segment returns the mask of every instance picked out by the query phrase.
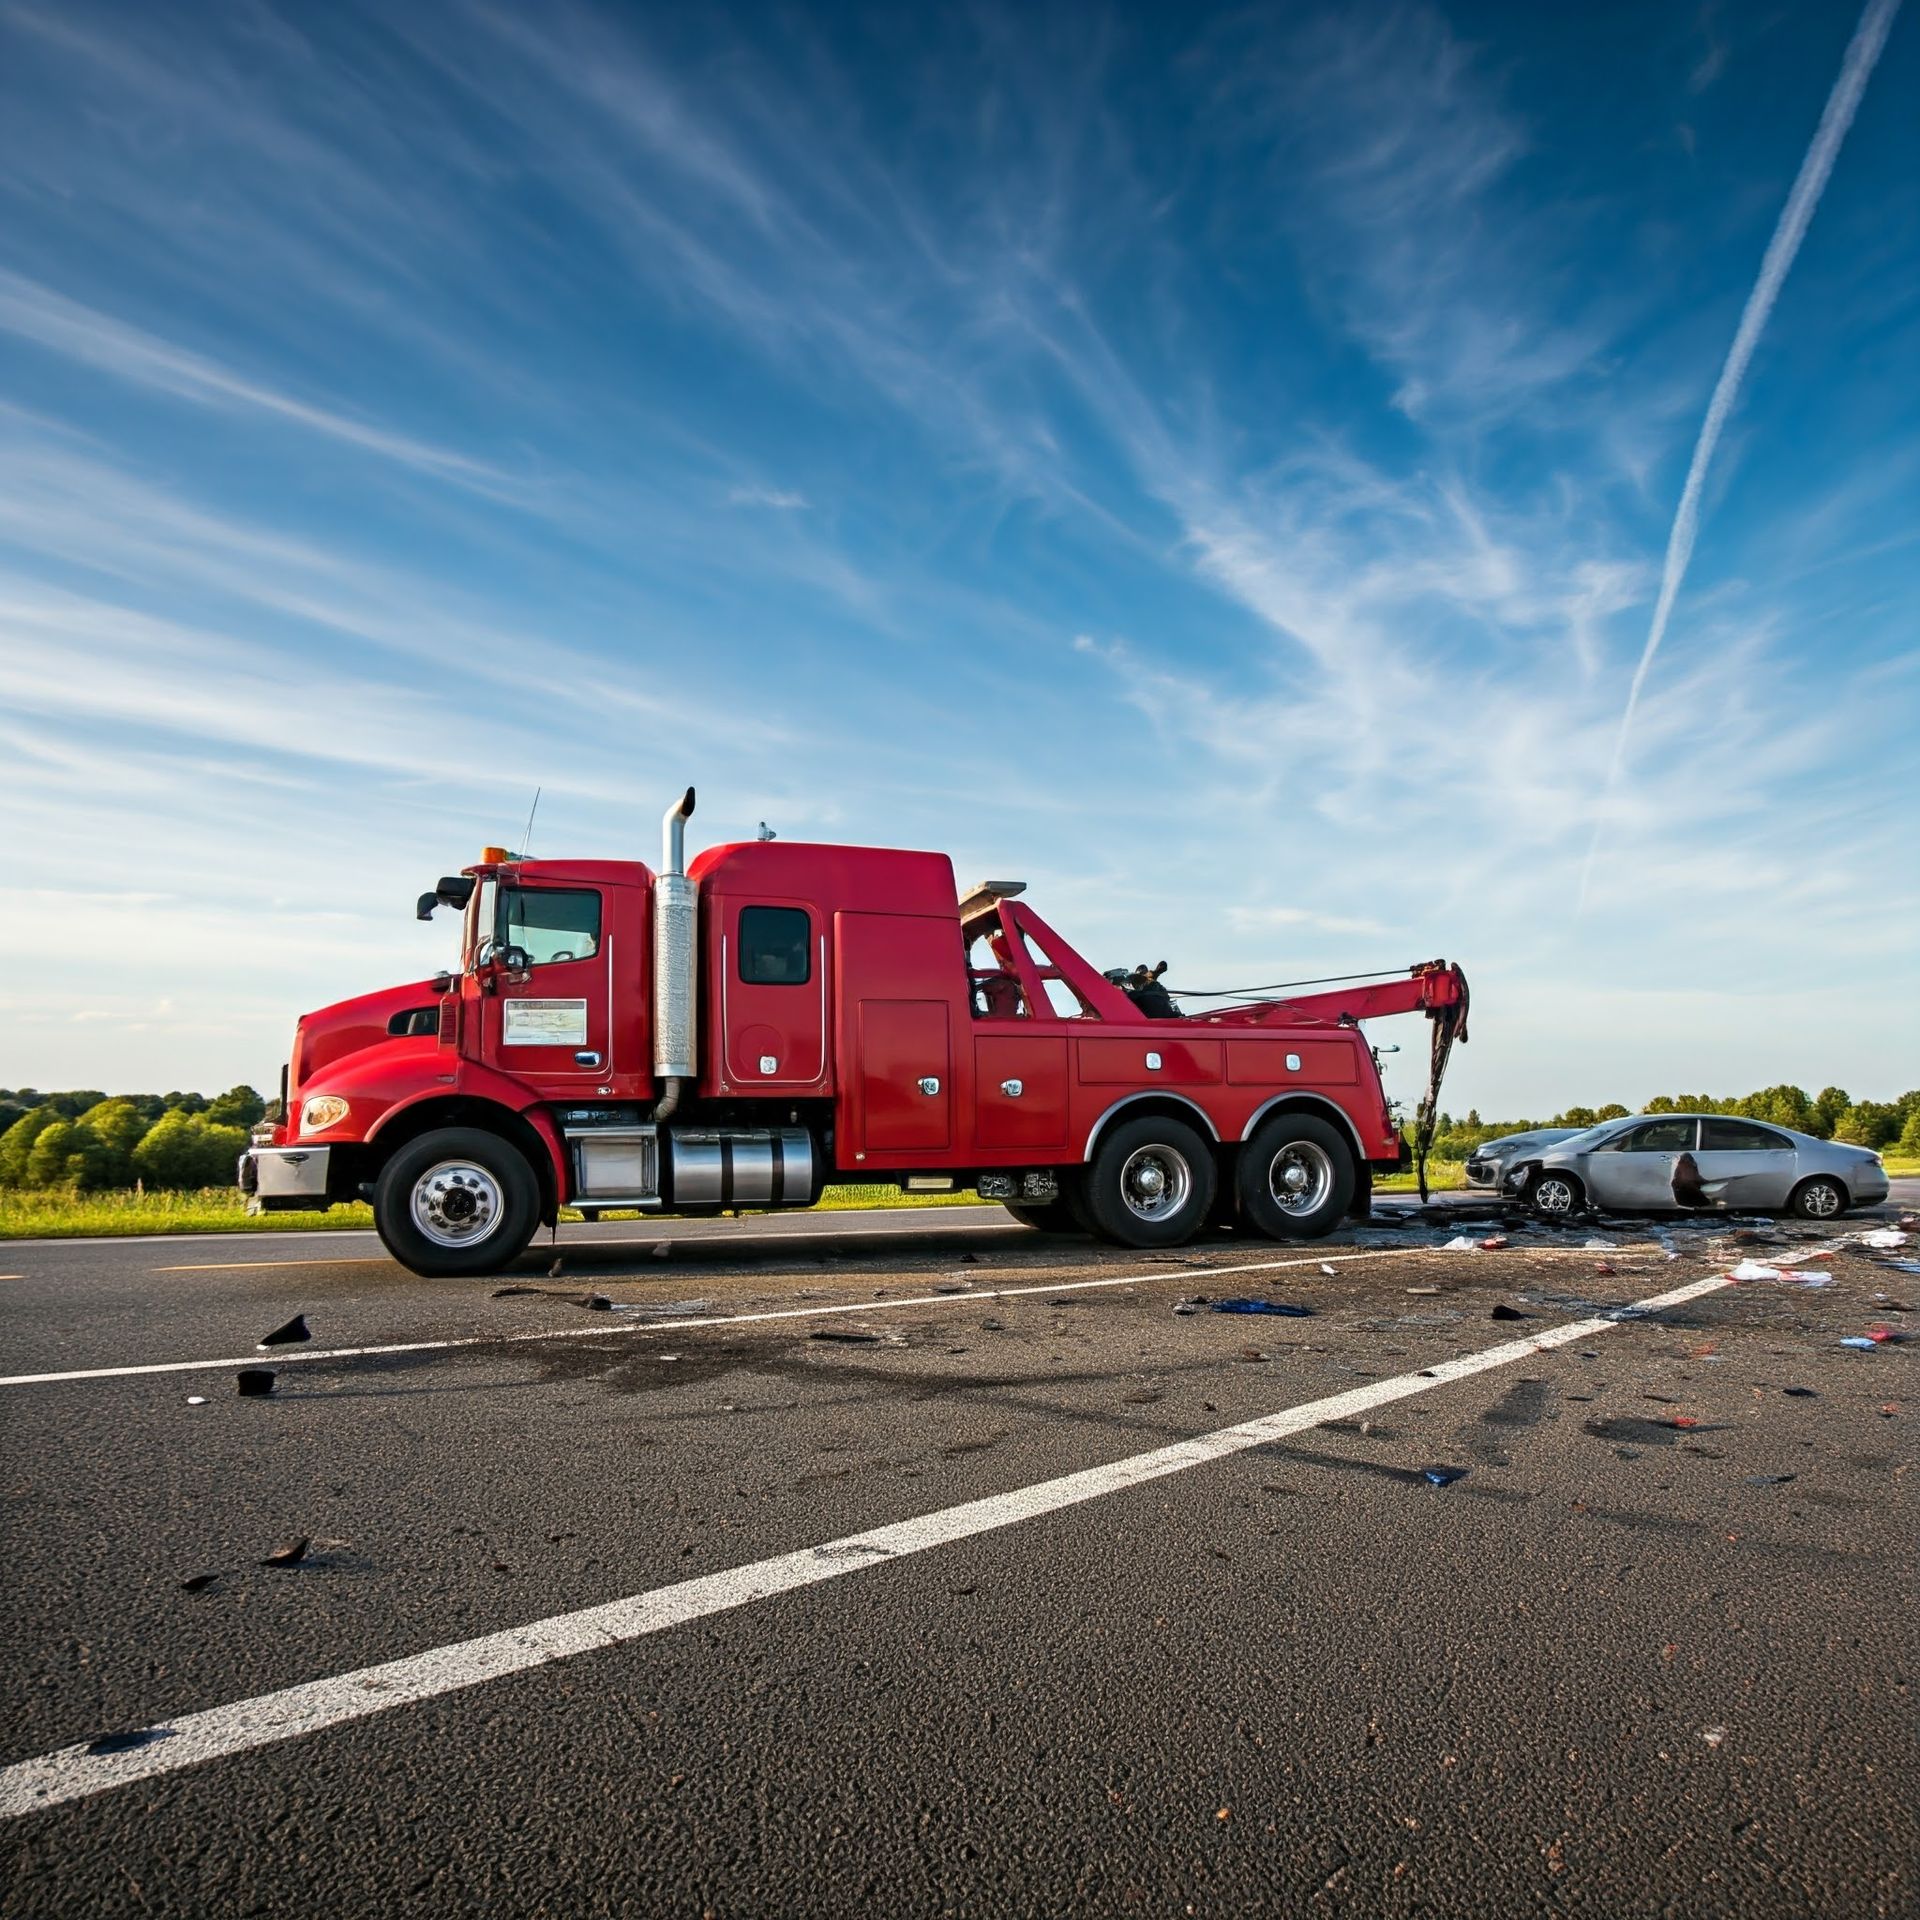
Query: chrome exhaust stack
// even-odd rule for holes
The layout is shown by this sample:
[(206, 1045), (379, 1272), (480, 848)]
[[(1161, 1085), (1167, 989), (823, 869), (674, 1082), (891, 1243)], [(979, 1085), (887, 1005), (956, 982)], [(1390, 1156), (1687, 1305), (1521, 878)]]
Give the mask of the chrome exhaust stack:
[(654, 1113), (656, 1123), (667, 1118), (679, 1104), (684, 1083), (697, 1077), (697, 886), (685, 875), (685, 823), (695, 809), (695, 791), (691, 786), (664, 815), (662, 867), (655, 880), (653, 1049), (654, 1071), (665, 1084)]

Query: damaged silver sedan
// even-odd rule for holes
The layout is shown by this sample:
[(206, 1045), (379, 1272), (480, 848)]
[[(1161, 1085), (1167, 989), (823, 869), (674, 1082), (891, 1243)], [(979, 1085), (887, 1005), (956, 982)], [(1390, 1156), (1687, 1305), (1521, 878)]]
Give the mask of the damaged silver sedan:
[(1832, 1219), (1851, 1207), (1876, 1205), (1888, 1198), (1889, 1182), (1879, 1155), (1864, 1148), (1724, 1115), (1643, 1115), (1608, 1121), (1507, 1166), (1504, 1191), (1546, 1217), (1567, 1217), (1591, 1207), (1614, 1211), (1787, 1211), (1811, 1219)]

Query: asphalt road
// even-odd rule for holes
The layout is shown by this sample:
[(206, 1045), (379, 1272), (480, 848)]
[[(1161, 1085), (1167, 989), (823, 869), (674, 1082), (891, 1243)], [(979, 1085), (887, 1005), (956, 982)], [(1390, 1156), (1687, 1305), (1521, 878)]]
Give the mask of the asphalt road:
[[(1458, 1220), (1377, 1227), (1300, 1249), (1222, 1239), (1154, 1259), (1031, 1234), (987, 1210), (575, 1229), (500, 1282), (423, 1283), (351, 1235), (0, 1246), (8, 1651), (0, 1799), (7, 1914), (770, 1913), (1913, 1914), (1916, 1897), (1912, 1345), (1840, 1340), (1907, 1325), (1920, 1248), (1861, 1245), (1890, 1215), (1736, 1242), (1727, 1226), (1511, 1234), (1507, 1247), (1444, 1251)], [(300, 1310), (314, 1339), (261, 1355), (256, 1340)], [(1788, 1260), (1781, 1278), (1719, 1284), (1738, 1259)], [(1304, 1317), (1213, 1312), (1229, 1296), (1310, 1308)], [(277, 1371), (272, 1398), (236, 1397), (241, 1363)], [(306, 1537), (297, 1565), (259, 1563)]]

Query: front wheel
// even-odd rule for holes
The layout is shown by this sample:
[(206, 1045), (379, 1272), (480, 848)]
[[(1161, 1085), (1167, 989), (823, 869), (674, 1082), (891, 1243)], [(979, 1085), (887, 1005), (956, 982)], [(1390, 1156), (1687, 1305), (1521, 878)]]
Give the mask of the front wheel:
[(1578, 1212), (1584, 1201), (1584, 1193), (1580, 1182), (1572, 1175), (1558, 1171), (1546, 1171), (1536, 1175), (1527, 1192), (1528, 1201), (1534, 1211), (1543, 1217), (1551, 1219), (1566, 1219)]
[(471, 1128), (447, 1128), (428, 1133), (396, 1150), (375, 1184), (375, 1227), (391, 1255), (414, 1272), (431, 1277), (456, 1277), (495, 1273), (510, 1263), (527, 1245), (539, 1223), (540, 1193), (534, 1170), (511, 1143), (494, 1134)]
[(1184, 1122), (1152, 1115), (1114, 1125), (1101, 1141), (1077, 1194), (1078, 1206), (1099, 1238), (1125, 1247), (1166, 1247), (1184, 1243), (1198, 1232), (1206, 1220), (1218, 1181), (1212, 1153), (1199, 1134)]
[(1836, 1218), (1848, 1206), (1848, 1195), (1838, 1181), (1825, 1176), (1817, 1176), (1804, 1182), (1794, 1190), (1790, 1202), (1790, 1210), (1799, 1217), (1820, 1220)]
[(1241, 1150), (1236, 1178), (1243, 1214), (1268, 1239), (1319, 1238), (1334, 1230), (1352, 1205), (1358, 1175), (1352, 1148), (1332, 1124), (1304, 1114), (1279, 1114), (1261, 1126)]

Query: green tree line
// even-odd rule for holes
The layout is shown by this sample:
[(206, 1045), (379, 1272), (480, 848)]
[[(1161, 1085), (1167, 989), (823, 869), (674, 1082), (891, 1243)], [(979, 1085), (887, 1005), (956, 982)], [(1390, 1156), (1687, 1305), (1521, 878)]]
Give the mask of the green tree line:
[(1907, 1091), (1891, 1102), (1855, 1101), (1843, 1089), (1829, 1086), (1813, 1097), (1797, 1086), (1782, 1083), (1738, 1098), (1692, 1093), (1658, 1096), (1636, 1110), (1617, 1103), (1597, 1107), (1573, 1106), (1546, 1120), (1483, 1121), (1476, 1109), (1459, 1119), (1442, 1111), (1436, 1126), (1434, 1149), (1436, 1158), (1464, 1161), (1474, 1148), (1494, 1138), (1544, 1127), (1584, 1128), (1637, 1111), (1648, 1113), (1705, 1112), (1739, 1116), (1880, 1151), (1920, 1158), (1920, 1089)]
[(241, 1085), (210, 1099), (194, 1092), (109, 1096), (99, 1089), (45, 1093), (34, 1089), (0, 1090), (0, 1189), (191, 1189), (232, 1183), (238, 1155), (247, 1147), (250, 1128), (268, 1114), (268, 1104), (253, 1087)]

